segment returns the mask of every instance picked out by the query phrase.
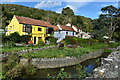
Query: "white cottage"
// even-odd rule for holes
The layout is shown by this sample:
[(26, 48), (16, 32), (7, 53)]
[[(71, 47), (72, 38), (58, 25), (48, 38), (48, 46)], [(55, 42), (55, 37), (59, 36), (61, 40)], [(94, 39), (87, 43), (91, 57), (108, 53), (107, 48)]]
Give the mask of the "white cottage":
[(73, 31), (76, 31), (76, 37), (87, 39), (92, 37), (91, 36), (89, 32), (83, 32), (80, 27), (73, 25), (69, 23), (65, 25), (71, 27), (75, 30)]
[(74, 37), (73, 36), (75, 37), (76, 35), (76, 31), (70, 26), (66, 26), (57, 24), (59, 25), (53, 27), (57, 27), (55, 28), (54, 29), (54, 37), (58, 39), (57, 42), (59, 42), (64, 39), (66, 38), (66, 36)]

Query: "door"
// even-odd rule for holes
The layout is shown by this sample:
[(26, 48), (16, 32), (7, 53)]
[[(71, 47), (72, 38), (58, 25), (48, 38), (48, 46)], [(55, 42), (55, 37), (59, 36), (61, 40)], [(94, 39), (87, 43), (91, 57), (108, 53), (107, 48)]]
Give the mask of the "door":
[(36, 37), (34, 37), (34, 44), (36, 44)]

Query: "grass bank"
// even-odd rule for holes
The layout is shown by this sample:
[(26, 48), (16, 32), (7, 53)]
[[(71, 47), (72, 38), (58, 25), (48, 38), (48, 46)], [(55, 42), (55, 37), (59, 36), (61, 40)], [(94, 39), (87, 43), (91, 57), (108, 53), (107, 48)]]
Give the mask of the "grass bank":
[(82, 48), (69, 48), (65, 47), (65, 48), (61, 50), (56, 48), (50, 49), (39, 51), (37, 51), (30, 53), (23, 54), (22, 56), (26, 58), (30, 57), (35, 58), (54, 58), (69, 57), (79, 57), (85, 54), (87, 54), (91, 52), (95, 52), (101, 49), (115, 47), (117, 47), (117, 44), (114, 44), (114, 46), (111, 46), (106, 43), (94, 43), (96, 44), (88, 45), (84, 45), (84, 47)]
[[(13, 52), (18, 51), (27, 49), (31, 49), (40, 48), (36, 45), (29, 47), (22, 46), (18, 46), (10, 48), (6, 47), (2, 48), (1, 46), (0, 51), (1, 52), (5, 52), (3, 53), (7, 52), (11, 52), (15, 51)], [(42, 47), (55, 46), (50, 44), (50, 46), (48, 43), (47, 45), (41, 47), (42, 49)]]

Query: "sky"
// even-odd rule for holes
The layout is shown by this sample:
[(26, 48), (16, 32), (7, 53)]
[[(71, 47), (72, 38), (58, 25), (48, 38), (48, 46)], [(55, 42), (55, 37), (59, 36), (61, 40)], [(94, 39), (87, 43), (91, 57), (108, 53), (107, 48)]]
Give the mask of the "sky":
[(106, 6), (112, 5), (118, 8), (118, 1), (120, 0), (116, 1), (118, 0), (114, 1), (106, 1), (104, 0), (104, 3), (102, 0), (102, 2), (98, 0), (97, 1), (89, 0), (83, 0), (85, 1), (81, 0), (82, 1), (78, 0), (70, 0), (66, 1), (62, 0), (63, 1), (59, 0), (42, 0), (36, 1), (37, 0), (32, 1), (34, 0), (29, 1), (31, 0), (27, 1), (27, 0), (23, 2), (21, 1), (12, 0), (6, 1), (8, 0), (4, 1), (3, 0), (2, 4), (17, 4), (29, 7), (40, 9), (48, 10), (53, 11), (57, 13), (61, 13), (63, 8), (68, 7), (69, 7), (73, 10), (75, 15), (85, 16), (86, 17), (94, 19), (98, 18), (99, 16), (102, 12), (101, 13), (101, 8), (105, 7)]

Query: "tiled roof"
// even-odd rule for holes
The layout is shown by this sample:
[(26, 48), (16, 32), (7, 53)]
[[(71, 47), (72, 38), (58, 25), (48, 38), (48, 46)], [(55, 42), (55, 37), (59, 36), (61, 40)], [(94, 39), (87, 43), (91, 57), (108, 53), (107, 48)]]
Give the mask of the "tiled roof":
[(19, 23), (26, 24), (36, 25), (41, 26), (48, 27), (52, 27), (52, 26), (49, 22), (40, 20), (38, 20), (26, 17), (19, 16), (15, 16), (19, 22)]
[(64, 25), (60, 25), (60, 26), (62, 29), (63, 30), (69, 31), (73, 31), (75, 30), (71, 27), (65, 26)]
[(59, 30), (58, 26), (50, 26), (55, 29), (53, 30), (55, 31)]

